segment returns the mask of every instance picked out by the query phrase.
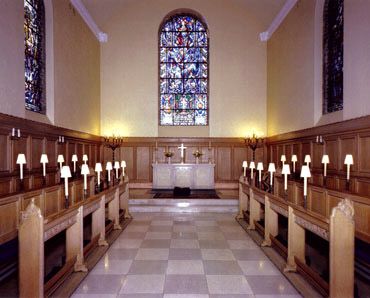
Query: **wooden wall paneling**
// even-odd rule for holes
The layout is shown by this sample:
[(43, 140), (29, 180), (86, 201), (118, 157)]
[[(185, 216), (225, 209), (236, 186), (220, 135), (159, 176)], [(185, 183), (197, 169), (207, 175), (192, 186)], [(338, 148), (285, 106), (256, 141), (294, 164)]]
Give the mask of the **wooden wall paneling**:
[(156, 151), (155, 153), (154, 151), (154, 161), (156, 157), (158, 163), (165, 163), (166, 161), (164, 154), (165, 150), (166, 152), (166, 147), (164, 146), (158, 146), (158, 147)]
[(295, 199), (295, 194), (296, 190), (295, 183), (292, 181), (288, 181), (287, 192), (287, 199), (289, 202), (293, 202), (293, 203), (295, 202), (294, 197)]
[(302, 154), (301, 157), (302, 158), (300, 162), (302, 165), (304, 162), (305, 155), (309, 155), (311, 156), (311, 160), (312, 160), (312, 156), (311, 143), (310, 141), (304, 141), (306, 142), (302, 142), (301, 147)]
[[(104, 146), (103, 149), (103, 158), (102, 165), (104, 170), (105, 168), (105, 166), (106, 162), (111, 161), (112, 163), (112, 150), (109, 148)], [(115, 153), (116, 154), (118, 152), (115, 152)], [(117, 151), (118, 149), (115, 150)]]
[(329, 208), (327, 211), (326, 217), (327, 215), (328, 219), (331, 214), (332, 209), (337, 206), (338, 206), (339, 202), (342, 201), (342, 198), (337, 195), (332, 193), (329, 191), (327, 195), (327, 197)]
[(367, 173), (370, 174), (370, 159), (368, 155), (369, 154), (370, 142), (370, 132), (366, 132), (368, 133), (363, 133), (359, 134), (359, 171), (363, 173)]
[(354, 206), (355, 218), (354, 216), (356, 229), (364, 233), (368, 236), (370, 236), (370, 206), (368, 205), (362, 204), (358, 202), (354, 201)]
[(61, 208), (60, 209), (61, 199), (61, 191), (59, 187), (54, 187), (46, 190), (44, 195), (45, 207), (45, 217), (47, 217), (57, 213)]
[(35, 199), (35, 203), (40, 209), (43, 216), (44, 214), (44, 209), (45, 211), (44, 204), (44, 200), (42, 194), (42, 190), (35, 190), (37, 191), (33, 191), (25, 193), (24, 196), (21, 197), (22, 205), (21, 204), (22, 211), (26, 210), (27, 207), (33, 198)]
[(358, 162), (359, 162), (357, 150), (357, 144), (355, 136), (351, 135), (347, 135), (349, 136), (341, 136), (339, 140), (340, 148), (339, 153), (340, 151), (339, 158), (339, 165), (340, 165), (339, 169), (340, 169), (344, 172), (346, 172), (346, 165), (344, 165), (344, 161), (346, 154), (352, 154), (353, 156), (354, 164), (355, 165), (351, 166), (351, 171), (356, 172), (358, 169)]
[(12, 178), (4, 178), (0, 180), (0, 195), (8, 194), (12, 192)]
[(233, 178), (234, 180), (238, 180), (241, 175), (243, 175), (243, 171), (242, 164), (244, 160), (248, 160), (246, 159), (247, 153), (247, 149), (244, 147), (234, 147), (233, 150), (234, 151), (233, 158)]
[(33, 170), (38, 170), (42, 168), (41, 164), (40, 163), (41, 154), (44, 152), (44, 138), (31, 137), (31, 147), (30, 149), (31, 153), (30, 164), (30, 168)]
[(131, 180), (135, 179), (134, 178), (134, 162), (133, 147), (121, 147), (120, 149), (122, 158), (126, 161), (126, 167), (125, 171)]
[(370, 181), (363, 179), (360, 178), (356, 179), (356, 193), (360, 194), (358, 195), (369, 196), (370, 192)]
[(57, 142), (57, 155), (61, 154), (63, 155), (66, 162), (67, 164), (68, 162), (66, 153), (67, 151), (67, 143), (58, 144)]
[(338, 189), (337, 177), (333, 176), (327, 176), (326, 183), (327, 188), (332, 189)]
[(231, 169), (232, 161), (232, 155), (231, 148), (229, 147), (217, 147), (217, 151), (216, 156), (217, 160), (216, 165), (216, 181), (228, 181), (232, 179), (232, 173)]
[(284, 145), (278, 145), (277, 150), (277, 159), (275, 163), (275, 166), (279, 166), (280, 165), (281, 155), (285, 154), (285, 150)]
[(311, 187), (311, 189), (309, 199), (310, 203), (309, 205), (311, 210), (324, 216), (328, 215), (327, 214), (326, 205), (326, 201), (325, 192), (320, 188), (315, 188)]
[(206, 146), (202, 146), (199, 148), (203, 155), (200, 158), (200, 163), (209, 163), (210, 159), (212, 160), (213, 153), (212, 155), (213, 149), (210, 147)]
[[(291, 169), (292, 172), (291, 156), (292, 158), (292, 148), (293, 148), (292, 144), (286, 144), (285, 147), (286, 162), (290, 165)], [(281, 162), (279, 165), (280, 168), (282, 168)]]
[(325, 139), (325, 154), (328, 154), (329, 156), (330, 162), (328, 165), (328, 171), (332, 170), (336, 171), (339, 169), (338, 164), (338, 139), (336, 138), (327, 138), (329, 139)]
[(26, 159), (27, 163), (24, 167), (24, 175), (26, 176), (28, 171), (26, 170), (30, 168), (30, 161), (29, 163), (30, 157), (28, 150), (27, 142), (28, 138), (24, 136), (20, 136), (22, 137), (18, 140), (13, 140), (12, 143), (12, 169), (18, 173), (19, 173), (19, 165), (16, 164), (17, 157), (19, 153), (22, 153), (26, 155)]
[[(177, 145), (178, 144), (174, 145), (172, 145), (172, 144), (168, 146), (168, 150), (171, 152), (173, 152), (173, 156), (171, 158), (171, 163), (179, 163), (181, 162), (181, 158), (180, 151), (178, 148), (181, 144)], [(186, 144), (183, 145), (186, 146)]]
[(150, 147), (146, 146), (142, 146), (140, 147), (136, 147), (136, 169), (137, 167), (136, 176), (136, 180), (141, 181), (150, 181), (151, 171), (152, 173), (152, 167), (150, 155)]
[(257, 167), (257, 162), (264, 162), (264, 148), (262, 147), (260, 147), (256, 149), (255, 154), (255, 158), (256, 165)]
[(184, 144), (185, 147), (187, 147), (187, 149), (185, 149), (185, 163), (195, 163), (195, 158), (193, 154), (196, 150), (200, 150), (200, 148), (198, 146), (190, 145), (191, 146)]
[(56, 146), (56, 141), (52, 139), (46, 139), (46, 152), (44, 152), (48, 155), (48, 159), (49, 163), (47, 164), (47, 168), (51, 168), (49, 167), (55, 168), (57, 165), (57, 160), (56, 155), (57, 157)]
[(296, 163), (296, 170), (297, 172), (300, 171), (302, 164), (302, 159), (303, 161), (300, 145), (299, 143), (296, 143), (292, 145), (292, 156), (293, 154), (297, 155), (297, 159), (298, 161)]
[[(318, 170), (319, 170), (323, 169), (322, 162), (321, 164), (324, 149), (322, 144), (313, 143), (313, 152), (311, 158), (312, 156), (312, 168)], [(329, 157), (330, 159), (330, 156)]]
[(16, 237), (17, 233), (17, 230), (19, 222), (20, 208), (20, 203), (19, 196), (14, 196), (0, 201), (0, 244), (8, 241)]
[(42, 169), (39, 169), (39, 173), (34, 173), (32, 179), (32, 188), (41, 188), (43, 186), (43, 182)]
[(276, 166), (278, 163), (278, 147), (275, 145), (274, 145), (270, 147), (272, 147), (272, 155), (271, 162), (274, 162)]
[[(84, 144), (80, 143), (77, 143), (76, 153), (78, 157), (79, 163), (80, 166), (83, 162), (82, 163), (82, 159), (84, 152)], [(88, 157), (89, 159), (89, 156)]]
[(0, 134), (0, 157), (1, 155), (0, 162), (0, 172), (9, 172), (10, 170), (9, 166), (10, 166), (9, 162), (8, 162), (10, 159), (10, 149), (9, 151), (10, 145), (10, 139), (8, 135)]
[[(73, 142), (68, 141), (67, 145), (66, 145), (68, 150), (67, 150), (65, 158), (65, 164), (70, 166), (71, 167), (71, 171), (73, 171), (72, 164), (73, 166), (72, 159), (72, 155), (75, 154), (76, 154), (76, 144)], [(78, 166), (80, 163), (81, 165), (82, 159), (78, 156), (77, 155), (78, 159), (76, 166)]]

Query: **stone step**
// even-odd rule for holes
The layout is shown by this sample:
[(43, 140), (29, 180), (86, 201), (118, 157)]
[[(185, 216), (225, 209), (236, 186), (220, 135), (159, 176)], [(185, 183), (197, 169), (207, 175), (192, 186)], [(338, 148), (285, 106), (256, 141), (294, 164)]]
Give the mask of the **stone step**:
[(228, 213), (238, 213), (238, 200), (234, 200), (230, 199), (226, 200), (214, 199), (150, 199), (129, 199), (129, 206), (130, 212), (169, 212), (174, 213), (179, 212), (183, 213), (200, 212)]

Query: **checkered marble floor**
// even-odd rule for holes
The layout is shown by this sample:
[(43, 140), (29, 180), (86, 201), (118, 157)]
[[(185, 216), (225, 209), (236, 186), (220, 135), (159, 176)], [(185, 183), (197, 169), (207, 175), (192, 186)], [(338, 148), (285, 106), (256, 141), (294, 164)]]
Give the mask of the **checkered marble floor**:
[(295, 289), (269, 260), (260, 249), (235, 220), (231, 214), (212, 214), (208, 213), (198, 214), (145, 214), (133, 214), (133, 220), (76, 290), (72, 297), (99, 297), (182, 298), (254, 297), (260, 298), (275, 297), (301, 297)]

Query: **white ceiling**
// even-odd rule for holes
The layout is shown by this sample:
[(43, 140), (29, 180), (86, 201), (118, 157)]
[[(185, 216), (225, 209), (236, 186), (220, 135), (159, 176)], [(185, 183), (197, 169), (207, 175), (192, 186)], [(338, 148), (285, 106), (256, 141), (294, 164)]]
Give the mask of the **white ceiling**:
[[(96, 23), (100, 29), (104, 31), (104, 27), (112, 16), (118, 11), (124, 9), (125, 5), (128, 0), (82, 0), (83, 3)], [(267, 29), (275, 17), (281, 9), (286, 1), (287, 0), (239, 0), (246, 6), (251, 15), (255, 16), (256, 20), (258, 20), (262, 26), (263, 30)], [(224, 0), (226, 8), (228, 8), (226, 4), (228, 0)], [(139, 1), (141, 0), (134, 0)]]

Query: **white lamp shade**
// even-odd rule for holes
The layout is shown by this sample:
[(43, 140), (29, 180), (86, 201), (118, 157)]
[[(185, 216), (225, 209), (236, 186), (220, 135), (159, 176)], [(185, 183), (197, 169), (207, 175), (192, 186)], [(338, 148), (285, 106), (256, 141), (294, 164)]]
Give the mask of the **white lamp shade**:
[(256, 167), (255, 168), (255, 163), (256, 162), (252, 161), (250, 163), (250, 167), (249, 165), (250, 169), (255, 169)]
[(283, 168), (282, 169), (282, 174), (285, 175), (289, 175), (291, 174), (290, 169), (290, 168), (289, 164), (284, 164)]
[(329, 164), (330, 163), (329, 156), (325, 154), (326, 155), (323, 155), (322, 159), (322, 163), (325, 164)]
[(311, 158), (310, 155), (305, 155), (304, 163), (305, 162), (306, 163), (310, 163), (311, 162)]
[(48, 163), (48, 158), (47, 154), (42, 154), (40, 159), (40, 163)]
[(26, 164), (26, 159), (25, 154), (21, 153), (19, 154), (18, 154), (16, 163), (19, 164)]
[(273, 163), (269, 163), (268, 172), (275, 172), (276, 171), (275, 164)]
[(61, 170), (61, 178), (68, 178), (72, 177), (71, 173), (70, 168), (69, 166), (63, 166)]
[(95, 171), (97, 172), (101, 172), (102, 171), (102, 167), (101, 163), (96, 163), (95, 167)]
[(121, 167), (126, 167), (126, 162), (127, 161), (123, 160), (121, 162)]
[(300, 177), (305, 178), (309, 178), (311, 177), (311, 173), (309, 167), (306, 165), (304, 165), (303, 167), (302, 165)]
[(344, 164), (349, 165), (353, 165), (354, 163), (352, 154), (347, 154), (345, 157)]
[(64, 158), (63, 155), (59, 154), (61, 155), (58, 155), (57, 160), (58, 163), (63, 163), (64, 162)]
[(120, 167), (120, 163), (117, 161), (115, 161), (114, 164), (114, 169), (119, 169)]
[(257, 170), (263, 170), (263, 163), (262, 162), (258, 162), (257, 166)]
[(90, 173), (90, 171), (88, 166), (89, 165), (83, 164), (81, 168), (81, 174), (84, 175), (89, 175)]
[(111, 162), (107, 162), (106, 166), (106, 170), (112, 170), (113, 169), (112, 164)]
[(286, 156), (285, 155), (281, 155), (281, 161), (284, 162), (286, 161)]
[(73, 154), (72, 157), (72, 162), (77, 162), (78, 160), (78, 158), (76, 154)]
[(248, 165), (247, 161), (243, 161), (242, 166), (243, 168), (247, 168), (248, 166)]
[(295, 155), (292, 155), (291, 161), (293, 162), (297, 162), (298, 158), (297, 160), (297, 155), (293, 154)]
[(88, 161), (88, 156), (85, 154), (83, 154), (83, 156), (82, 160), (84, 161)]

